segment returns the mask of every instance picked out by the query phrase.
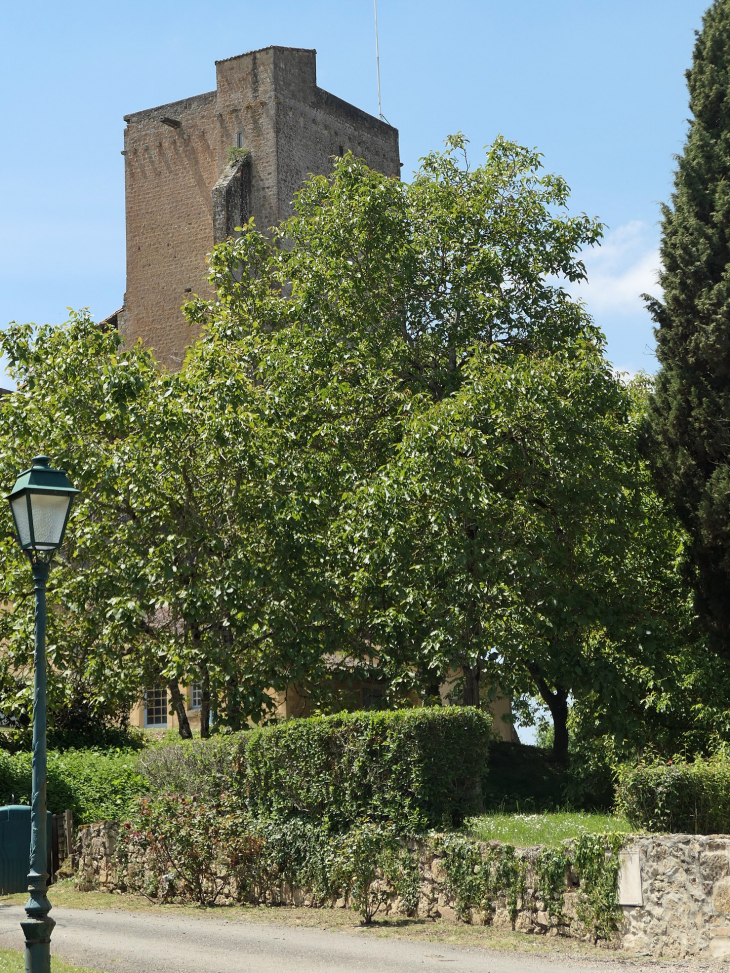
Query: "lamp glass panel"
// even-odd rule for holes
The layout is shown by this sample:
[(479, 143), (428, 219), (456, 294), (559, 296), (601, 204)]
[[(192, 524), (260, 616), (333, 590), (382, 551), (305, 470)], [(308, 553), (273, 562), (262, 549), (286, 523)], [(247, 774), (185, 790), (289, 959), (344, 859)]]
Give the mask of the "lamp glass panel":
[(26, 547), (30, 545), (31, 541), (30, 527), (28, 515), (27, 498), (25, 493), (11, 500), (11, 506), (21, 547)]
[(43, 493), (31, 492), (30, 497), (32, 512), (35, 549), (40, 550), (52, 550), (60, 546), (68, 509), (71, 501), (71, 496), (67, 494)]

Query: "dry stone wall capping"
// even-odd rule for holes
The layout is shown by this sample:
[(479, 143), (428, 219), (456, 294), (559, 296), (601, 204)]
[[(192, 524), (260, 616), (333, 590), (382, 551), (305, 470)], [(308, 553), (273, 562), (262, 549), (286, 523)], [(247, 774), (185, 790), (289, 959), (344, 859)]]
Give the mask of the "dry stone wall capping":
[[(679, 959), (690, 958), (730, 960), (730, 836), (650, 835), (628, 837), (620, 856), (619, 897), (623, 918), (613, 944), (638, 955)], [(528, 934), (560, 935), (587, 938), (587, 931), (575, 914), (581, 892), (575, 876), (568, 875), (569, 885), (563, 896), (563, 918), (560, 925), (537, 896), (534, 864), (541, 848), (520, 849), (517, 854), (527, 863), (526, 888), (513, 925), (506, 900), (497, 899), (489, 916), (474, 913), (473, 923), (488, 921), (497, 928), (511, 929)], [(120, 874), (114, 855), (120, 826), (106, 821), (79, 828), (76, 852), (78, 889), (113, 891), (126, 888), (128, 879), (144, 877), (147, 869), (143, 851), (132, 853), (126, 874)], [(443, 863), (431, 844), (424, 847), (419, 856), (420, 890), (418, 915), (457, 921), (456, 903), (449, 893)], [(307, 906), (315, 904), (304, 891), (283, 886), (264, 896), (272, 904)], [(403, 904), (394, 896), (385, 912), (396, 913), (403, 910)], [(235, 900), (235, 888), (224, 892), (223, 901)], [(347, 907), (345, 898), (328, 903), (333, 907)]]

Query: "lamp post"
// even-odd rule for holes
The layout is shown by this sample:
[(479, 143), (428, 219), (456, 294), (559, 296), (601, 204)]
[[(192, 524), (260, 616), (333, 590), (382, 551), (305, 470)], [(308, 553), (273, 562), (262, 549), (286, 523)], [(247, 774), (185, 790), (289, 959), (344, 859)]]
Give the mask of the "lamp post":
[(13, 515), (19, 545), (29, 559), (32, 568), (35, 592), (35, 630), (31, 823), (29, 899), (25, 906), (27, 920), (21, 923), (26, 942), (26, 973), (50, 973), (50, 940), (55, 921), (48, 916), (51, 907), (47, 897), (47, 854), (46, 809), (47, 766), (46, 743), (46, 668), (45, 645), (46, 621), (46, 584), (53, 555), (62, 543), (73, 499), (79, 491), (72, 486), (64, 471), (51, 469), (48, 456), (38, 456), (33, 459), (31, 468), (21, 473), (8, 497)]

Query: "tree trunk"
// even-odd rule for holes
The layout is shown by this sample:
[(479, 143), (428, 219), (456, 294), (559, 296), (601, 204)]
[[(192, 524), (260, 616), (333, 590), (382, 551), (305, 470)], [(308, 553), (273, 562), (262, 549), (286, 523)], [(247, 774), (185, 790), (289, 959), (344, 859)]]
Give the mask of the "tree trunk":
[(479, 666), (471, 667), (465, 665), (463, 668), (463, 706), (480, 707), (480, 686), (481, 670)]
[[(240, 689), (231, 678), (223, 697), (225, 701), (226, 715), (226, 722), (233, 730), (238, 731), (244, 728), (246, 724), (242, 711)], [(215, 699), (211, 696), (211, 716), (215, 710)]]
[(559, 690), (554, 695), (555, 702), (550, 707), (554, 728), (553, 756), (556, 762), (562, 766), (567, 766), (569, 762), (569, 733), (567, 725), (568, 712), (567, 691)]
[(426, 693), (429, 700), (429, 704), (435, 706), (442, 705), (441, 692), (441, 685), (437, 682), (433, 682), (427, 688)]
[(180, 691), (179, 686), (176, 680), (168, 680), (168, 689), (172, 699), (173, 707), (178, 719), (179, 736), (183, 739), (192, 739), (192, 732), (187, 715), (185, 701)]
[(201, 671), (201, 699), (200, 722), (200, 728), (201, 738), (206, 739), (210, 736), (210, 703), (211, 699), (210, 690), (210, 680), (208, 668), (204, 667)]
[(554, 728), (554, 738), (552, 755), (556, 763), (562, 766), (567, 766), (569, 761), (569, 733), (567, 725), (568, 711), (568, 701), (569, 691), (556, 686), (555, 691), (551, 691), (544, 679), (538, 676), (535, 680), (541, 697), (550, 711)]

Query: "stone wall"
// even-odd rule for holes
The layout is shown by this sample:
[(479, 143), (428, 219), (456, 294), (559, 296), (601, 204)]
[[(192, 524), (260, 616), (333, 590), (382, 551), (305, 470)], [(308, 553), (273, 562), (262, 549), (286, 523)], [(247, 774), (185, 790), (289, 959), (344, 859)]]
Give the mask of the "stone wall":
[[(485, 915), (475, 910), (471, 922), (529, 934), (592, 939), (592, 933), (582, 925), (576, 914), (576, 906), (579, 895), (579, 883), (573, 874), (567, 876), (569, 886), (563, 897), (563, 921), (559, 923), (554, 916), (549, 915), (536, 890), (537, 880), (533, 864), (541, 850), (540, 846), (518, 850), (518, 856), (527, 864), (525, 896), (517, 902), (519, 909), (516, 920), (512, 921), (506, 897), (499, 896)], [(99, 822), (79, 829), (76, 851), (77, 868), (76, 883), (78, 890), (125, 891), (129, 887), (144, 887), (146, 878), (152, 885), (153, 877), (149, 872), (144, 852), (134, 848), (124, 871), (117, 865), (114, 854), (120, 825), (109, 822)], [(420, 891), (417, 913), (422, 917), (458, 921), (456, 902), (448, 892), (443, 861), (432, 845), (428, 844), (421, 850), (419, 859)], [(308, 907), (323, 904), (314, 901), (306, 891), (282, 885), (251, 898), (255, 902)], [(403, 902), (393, 894), (384, 909), (385, 914), (404, 913)], [(220, 898), (221, 903), (237, 901), (236, 888), (227, 884)], [(346, 908), (351, 903), (342, 898), (324, 904), (330, 907)], [(483, 855), (487, 850), (487, 844), (480, 843)], [(500, 844), (493, 841), (492, 847)]]
[(633, 839), (627, 846), (623, 894), (624, 926), (622, 940), (624, 948), (646, 955), (675, 958), (696, 957), (719, 959), (730, 958), (730, 836), (652, 835)]
[(79, 827), (74, 855), (76, 866), (75, 885), (82, 891), (98, 890), (111, 891), (117, 887), (118, 879), (114, 856), (119, 825), (113, 822), (102, 821)]
[[(621, 854), (622, 864), (618, 891), (624, 919), (613, 944), (638, 955), (672, 958), (730, 959), (730, 836), (653, 835), (629, 837)], [(532, 866), (541, 848), (527, 848), (517, 852), (527, 864), (527, 890), (513, 925), (505, 899), (495, 901), (488, 915), (473, 914), (473, 923), (489, 922), (498, 928), (514, 929), (525, 934), (590, 938), (590, 934), (575, 915), (581, 888), (574, 875), (567, 875), (568, 887), (563, 897), (563, 911), (568, 922), (561, 924), (547, 913), (535, 890), (536, 875)], [(115, 866), (114, 853), (119, 826), (106, 821), (79, 828), (76, 852), (77, 867), (76, 880), (79, 888), (112, 891), (125, 888), (128, 877)], [(419, 865), (421, 879), (418, 915), (457, 921), (456, 904), (447, 891), (443, 863), (431, 845), (422, 850)], [(308, 906), (314, 904), (304, 891), (283, 887), (267, 892), (263, 899), (273, 904)], [(135, 879), (145, 876), (146, 866), (143, 852), (130, 859), (128, 869)], [(399, 912), (403, 905), (394, 896), (385, 912)], [(225, 889), (223, 901), (235, 899), (235, 889)], [(342, 898), (328, 905), (344, 907), (349, 904)]]

